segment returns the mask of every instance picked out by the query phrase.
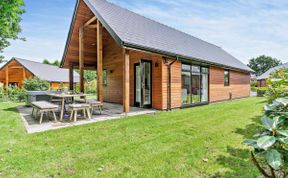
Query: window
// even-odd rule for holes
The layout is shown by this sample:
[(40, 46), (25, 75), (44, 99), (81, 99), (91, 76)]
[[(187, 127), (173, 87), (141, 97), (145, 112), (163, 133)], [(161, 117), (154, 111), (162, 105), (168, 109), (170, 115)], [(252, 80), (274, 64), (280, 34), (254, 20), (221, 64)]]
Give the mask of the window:
[(191, 104), (195, 104), (203, 102), (208, 102), (208, 80), (209, 72), (208, 68), (195, 65), (182, 64), (182, 104), (184, 105)]
[(224, 86), (229, 86), (230, 84), (230, 74), (229, 70), (224, 70)]

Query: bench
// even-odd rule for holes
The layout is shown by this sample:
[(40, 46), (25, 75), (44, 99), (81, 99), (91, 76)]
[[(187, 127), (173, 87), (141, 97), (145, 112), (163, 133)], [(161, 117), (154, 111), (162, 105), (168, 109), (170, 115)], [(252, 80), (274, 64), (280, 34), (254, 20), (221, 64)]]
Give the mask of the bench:
[(77, 120), (78, 111), (82, 111), (84, 116), (84, 118), (86, 118), (86, 114), (87, 114), (89, 119), (91, 119), (90, 109), (90, 105), (88, 104), (70, 104), (69, 107), (70, 111), (71, 109), (70, 119), (71, 121), (74, 115), (74, 122), (78, 121)]
[(46, 101), (40, 101), (38, 102), (33, 102), (31, 103), (33, 108), (32, 112), (32, 116), (34, 116), (34, 112), (36, 112), (35, 115), (36, 120), (38, 115), (40, 112), (40, 124), (42, 123), (43, 115), (44, 113), (48, 114), (50, 112), (52, 113), (55, 120), (56, 122), (57, 120), (55, 112), (56, 111), (58, 110), (58, 105), (56, 105)]
[(94, 100), (89, 100), (88, 99), (87, 104), (89, 104), (91, 109), (91, 114), (93, 114), (95, 109), (98, 109), (101, 115), (103, 110), (103, 106), (104, 106), (102, 102)]

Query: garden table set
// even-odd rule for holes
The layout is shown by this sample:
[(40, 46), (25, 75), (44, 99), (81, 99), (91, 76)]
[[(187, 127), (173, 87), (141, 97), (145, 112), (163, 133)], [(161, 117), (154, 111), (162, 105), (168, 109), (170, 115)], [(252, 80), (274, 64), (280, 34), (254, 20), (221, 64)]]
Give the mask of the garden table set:
[[(78, 115), (78, 111), (82, 111), (85, 119), (86, 118), (91, 119), (91, 115), (94, 113), (94, 109), (98, 109), (101, 115), (103, 108), (103, 103), (95, 100), (86, 100), (87, 96), (91, 96), (90, 94), (78, 93), (74, 94), (68, 93), (61, 92), (63, 93), (47, 93), (47, 95), (51, 97), (50, 101), (40, 101), (32, 102), (32, 108), (33, 106), (32, 114), (36, 119), (39, 113), (40, 115), (40, 124), (42, 123), (43, 115), (45, 112), (48, 116), (49, 113), (53, 114), (54, 120), (57, 121), (55, 111), (59, 109), (60, 106), (60, 121), (63, 121), (64, 115), (65, 113), (69, 114), (66, 110), (66, 106), (68, 103), (69, 107), (69, 111), (71, 111), (70, 115), (70, 119), (71, 121), (73, 117), (75, 123), (77, 120)], [(80, 98), (80, 100), (76, 100), (75, 98)]]

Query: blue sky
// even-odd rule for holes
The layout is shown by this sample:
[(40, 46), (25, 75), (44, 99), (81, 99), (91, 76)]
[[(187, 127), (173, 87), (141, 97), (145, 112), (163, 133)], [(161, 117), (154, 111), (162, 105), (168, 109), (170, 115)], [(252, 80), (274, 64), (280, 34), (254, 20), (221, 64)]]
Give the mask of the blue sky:
[[(110, 0), (110, 1), (135, 12), (185, 32), (222, 47), (224, 49), (244, 63), (248, 63), (248, 59), (263, 54), (269, 55), (276, 57), (284, 62), (288, 62), (288, 25), (287, 21), (288, 17), (288, 1), (284, 0), (185, 0)], [(27, 42), (17, 41), (12, 41), (11, 46), (3, 51), (7, 60), (13, 56), (25, 58), (37, 61), (41, 61), (45, 58), (50, 60), (61, 59), (63, 54), (65, 44), (75, 4), (75, 0), (24, 0), (26, 4), (26, 12), (23, 16), (21, 37), (25, 37)]]

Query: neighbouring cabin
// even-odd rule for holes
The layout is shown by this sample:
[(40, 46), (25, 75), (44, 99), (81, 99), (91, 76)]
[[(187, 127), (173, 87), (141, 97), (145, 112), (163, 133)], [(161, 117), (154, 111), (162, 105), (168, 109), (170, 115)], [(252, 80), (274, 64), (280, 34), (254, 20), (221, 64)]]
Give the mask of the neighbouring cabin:
[(123, 112), (129, 112), (129, 107), (132, 106), (157, 109), (161, 110), (199, 105), (214, 102), (246, 97), (250, 97), (250, 75), (251, 69), (230, 55), (219, 47), (206, 42), (146, 18), (108, 2), (104, 0), (78, 0), (72, 22), (62, 62), (62, 66), (69, 69), (71, 74), (74, 69), (80, 69), (80, 88), (84, 93), (84, 86), (83, 76), (84, 70), (97, 70), (97, 94), (100, 101), (123, 104)]
[(267, 71), (258, 77), (257, 78), (257, 87), (267, 87), (266, 81), (270, 76), (270, 74), (282, 68), (288, 68), (288, 63), (283, 63), (285, 64), (282, 64), (278, 66), (272, 68)]
[[(69, 70), (65, 69), (58, 68), (58, 67), (31, 61), (24, 59), (17, 58), (13, 58), (5, 64), (0, 70), (0, 82), (1, 84), (2, 82), (5, 87), (10, 86), (16, 86), (22, 88), (23, 82), (27, 79), (31, 78), (32, 77), (37, 77), (44, 80), (48, 81), (50, 84), (50, 88), (54, 90), (58, 89), (60, 87), (69, 86)], [(75, 71), (74, 76), (75, 80), (73, 81), (79, 82), (79, 76)]]

